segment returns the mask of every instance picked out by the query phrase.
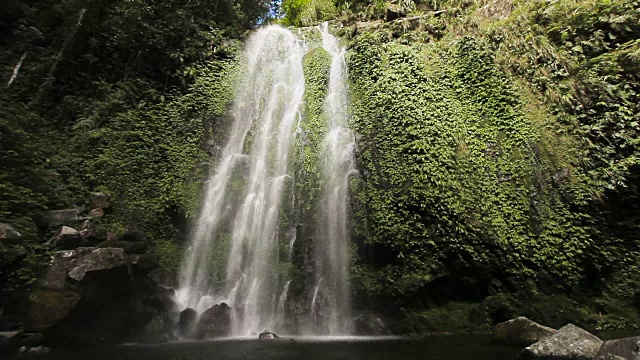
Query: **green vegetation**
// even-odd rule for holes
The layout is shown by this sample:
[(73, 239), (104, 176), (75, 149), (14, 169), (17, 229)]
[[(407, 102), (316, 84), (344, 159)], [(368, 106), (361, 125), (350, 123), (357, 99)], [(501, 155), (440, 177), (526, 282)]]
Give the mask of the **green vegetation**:
[(360, 256), (353, 269), (355, 280), (363, 294), (377, 294), (381, 304), (396, 303), (404, 308), (416, 331), (433, 331), (443, 312), (460, 315), (450, 331), (480, 331), (483, 325), (497, 320), (488, 314), (477, 317), (464, 302), (478, 303), (496, 293), (515, 293), (514, 308), (542, 321), (550, 319), (534, 309), (540, 296), (557, 296), (580, 305), (580, 316), (556, 315), (591, 328), (635, 327), (640, 316), (636, 307), (640, 274), (631, 254), (637, 250), (637, 184), (640, 107), (637, 100), (639, 19), (638, 1), (562, 1), (441, 2), (429, 10), (447, 10), (438, 14), (415, 7), (410, 17), (387, 23), (356, 25), (343, 33), (351, 38), (348, 63), (353, 84), (353, 127), (361, 136), (359, 159), (365, 185), (357, 190), (358, 205), (354, 222)]
[[(408, 332), (482, 332), (493, 323), (521, 314), (555, 327), (567, 321), (598, 329), (634, 327), (640, 323), (640, 269), (636, 255), (640, 245), (640, 1), (628, 0), (374, 0), (284, 0), (282, 25), (308, 26), (332, 19), (346, 42), (352, 94), (352, 128), (357, 134), (360, 177), (352, 179), (354, 257), (352, 274), (357, 300), (385, 313), (403, 313)], [(107, 0), (86, 2), (70, 0), (5, 0), (0, 6), (0, 221), (13, 224), (24, 236), (20, 257), (0, 243), (0, 288), (12, 290), (30, 285), (48, 253), (42, 243), (53, 231), (37, 224), (41, 210), (88, 206), (88, 194), (99, 190), (112, 196), (113, 210), (104, 221), (110, 230), (143, 230), (164, 268), (178, 268), (188, 224), (193, 218), (208, 165), (225, 136), (225, 117), (238, 67), (237, 55), (245, 32), (268, 18), (270, 1)], [(275, 271), (300, 277), (291, 293), (302, 293), (303, 249), (313, 230), (319, 183), (317, 158), (324, 129), (324, 104), (329, 62), (326, 50), (314, 49), (304, 59), (306, 87), (303, 130), (296, 143), (296, 199), (304, 199), (293, 266), (283, 263)], [(281, 219), (282, 229), (292, 228), (292, 219)], [(222, 245), (215, 261), (225, 256)]]

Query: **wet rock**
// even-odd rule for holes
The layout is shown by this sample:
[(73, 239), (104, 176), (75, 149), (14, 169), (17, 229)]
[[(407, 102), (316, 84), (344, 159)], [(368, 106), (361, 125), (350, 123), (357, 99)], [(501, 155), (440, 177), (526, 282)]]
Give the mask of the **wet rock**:
[(38, 282), (29, 296), (29, 310), (25, 320), (25, 330), (32, 332), (42, 332), (49, 338), (65, 341), (83, 343), (114, 342), (122, 336), (122, 330), (126, 325), (129, 318), (128, 305), (130, 301), (130, 275), (125, 253), (122, 249), (96, 248), (79, 248), (75, 250), (61, 251), (54, 253), (45, 274)]
[(229, 335), (231, 328), (231, 309), (225, 302), (218, 305), (215, 305), (201, 314), (196, 327), (196, 338), (211, 338), (224, 337)]
[(590, 360), (596, 357), (603, 341), (586, 331), (572, 324), (568, 324), (560, 329), (554, 334), (541, 340), (530, 346), (524, 349), (520, 356), (524, 359), (561, 359)]
[(354, 327), (355, 334), (360, 336), (375, 335), (379, 336), (384, 335), (390, 335), (391, 333), (385, 324), (380, 317), (374, 314), (368, 314), (361, 315), (355, 318), (353, 323)]
[(0, 223), (0, 244), (7, 245), (11, 245), (19, 243), (22, 238), (22, 234), (15, 229), (12, 225), (5, 223)]
[(19, 331), (14, 331), (0, 332), (0, 350), (10, 348), (14, 348), (18, 346), (23, 333), (20, 329)]
[(96, 209), (92, 209), (88, 214), (88, 217), (92, 219), (93, 220), (100, 219), (105, 216), (103, 215), (105, 214), (103, 209), (101, 208), (94, 208)]
[(170, 312), (175, 313), (174, 311), (176, 310), (177, 304), (175, 300), (175, 290), (171, 288), (168, 288), (160, 286), (156, 286), (155, 291), (153, 294), (143, 301), (144, 304), (151, 307), (166, 313)]
[(600, 348), (598, 355), (601, 356), (609, 355), (614, 356), (618, 356), (624, 358), (628, 360), (640, 360), (640, 336), (636, 337), (632, 337), (620, 339), (605, 341)]
[(266, 330), (262, 332), (258, 335), (259, 340), (260, 339), (275, 339), (280, 337), (274, 333), (273, 333)]
[(157, 314), (145, 327), (144, 332), (144, 336), (143, 341), (147, 343), (163, 343), (167, 342), (171, 339), (170, 330), (170, 326), (165, 320), (163, 316)]
[(159, 286), (167, 288), (178, 288), (177, 274), (171, 271), (165, 269), (161, 269), (157, 268), (159, 269), (155, 269), (148, 273), (148, 277)]
[(110, 209), (112, 205), (109, 196), (103, 193), (98, 192), (96, 193), (92, 193), (90, 196), (90, 204), (92, 208)]
[(180, 312), (179, 316), (178, 327), (180, 334), (184, 336), (188, 336), (192, 333), (195, 328), (198, 318), (198, 314), (196, 310), (188, 308)]
[(36, 346), (42, 344), (42, 343), (44, 339), (44, 335), (41, 333), (26, 333), (28, 334), (24, 334), (20, 344), (23, 346)]
[(71, 250), (80, 247), (82, 244), (82, 237), (78, 231), (70, 227), (66, 226), (62, 226), (53, 236), (49, 241), (56, 249), (65, 250)]
[(66, 209), (62, 210), (53, 210), (45, 211), (40, 218), (40, 223), (47, 227), (52, 227), (71, 224), (79, 220), (80, 209)]
[(82, 243), (85, 243), (90, 245), (94, 245), (98, 243), (98, 238), (96, 232), (92, 230), (88, 229), (84, 229), (79, 232), (80, 236), (82, 239)]
[(25, 346), (21, 346), (19, 350), (20, 353), (40, 354), (44, 353), (48, 353), (50, 350), (50, 348), (43, 346), (37, 346), (33, 347)]
[(556, 333), (556, 330), (543, 326), (524, 317), (520, 317), (495, 325), (492, 331), (492, 341), (497, 342), (515, 345), (528, 346), (532, 344)]

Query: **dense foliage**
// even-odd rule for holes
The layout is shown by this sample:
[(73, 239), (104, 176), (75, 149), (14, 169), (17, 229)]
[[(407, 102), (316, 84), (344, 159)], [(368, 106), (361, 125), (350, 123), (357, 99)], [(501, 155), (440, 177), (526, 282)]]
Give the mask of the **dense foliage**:
[[(106, 221), (107, 229), (120, 233), (127, 229), (145, 231), (165, 266), (176, 267), (180, 260), (179, 239), (185, 235), (189, 218), (196, 209), (196, 202), (206, 168), (201, 162), (207, 158), (205, 142), (221, 138), (218, 117), (224, 113), (232, 92), (235, 56), (245, 32), (266, 19), (272, 3), (266, 1), (218, 1), (104, 0), (86, 1), (64, 0), (7, 0), (0, 4), (0, 70), (3, 80), (0, 97), (0, 222), (11, 223), (26, 236), (25, 245), (28, 254), (41, 253), (41, 242), (55, 230), (43, 227), (38, 220), (41, 210), (88, 207), (90, 192), (101, 191), (113, 197), (114, 209)], [(32, 281), (32, 275), (7, 281), (5, 269), (1, 269), (1, 288), (24, 285)], [(38, 262), (20, 252), (24, 261), (22, 269)], [(2, 246), (0, 259), (8, 250)]]
[[(628, 309), (637, 301), (640, 273), (632, 254), (638, 250), (636, 204), (637, 199), (639, 118), (637, 92), (639, 20), (637, 1), (440, 2), (441, 14), (414, 12), (411, 17), (380, 25), (354, 27), (350, 32), (349, 68), (354, 87), (354, 127), (362, 136), (359, 156), (364, 185), (357, 187), (359, 202), (355, 223), (362, 261), (353, 268), (356, 281), (368, 295), (373, 293), (417, 311), (453, 301), (500, 301), (500, 312), (521, 313), (537, 306), (548, 309), (533, 314), (534, 319), (558, 310), (538, 296), (558, 294), (580, 301), (582, 315), (570, 319), (592, 327), (634, 327), (639, 313)], [(443, 314), (461, 312), (469, 322), (471, 307), (461, 303), (440, 312), (429, 312), (414, 318), (416, 328), (442, 326)], [(482, 323), (495, 311), (487, 308), (475, 323)]]
[[(360, 176), (352, 178), (354, 251), (353, 280), (359, 305), (403, 311), (411, 331), (484, 331), (489, 324), (521, 313), (551, 325), (570, 321), (593, 328), (636, 327), (640, 319), (640, 267), (637, 263), (640, 189), (640, 3), (636, 0), (389, 0), (283, 0), (281, 24), (305, 27), (326, 20), (338, 20), (347, 47), (352, 96), (352, 127), (357, 133)], [(186, 236), (189, 219), (197, 210), (201, 181), (224, 138), (224, 114), (232, 95), (239, 41), (247, 30), (264, 21), (274, 9), (270, 1), (106, 0), (4, 0), (0, 5), (0, 72), (4, 80), (0, 92), (0, 223), (11, 223), (26, 236), (19, 263), (12, 263), (10, 275), (0, 266), (0, 287), (14, 289), (31, 283), (45, 251), (41, 243), (53, 230), (37, 225), (42, 210), (88, 206), (88, 193), (101, 190), (111, 196), (115, 207), (104, 223), (112, 231), (141, 230), (148, 235), (165, 268), (176, 268), (181, 258), (180, 239)], [(300, 219), (282, 219), (284, 226), (302, 228), (292, 266), (282, 262), (280, 271), (296, 275), (299, 294), (303, 291), (304, 248), (312, 232), (319, 180), (317, 158), (323, 131), (328, 58), (324, 49), (313, 49), (304, 59), (306, 87), (303, 130), (296, 143), (296, 196), (302, 206)], [(8, 250), (0, 243), (0, 263)]]

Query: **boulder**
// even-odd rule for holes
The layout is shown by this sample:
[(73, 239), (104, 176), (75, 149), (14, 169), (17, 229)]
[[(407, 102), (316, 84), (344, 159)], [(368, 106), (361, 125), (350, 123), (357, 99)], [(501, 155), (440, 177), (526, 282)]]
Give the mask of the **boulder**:
[(88, 229), (84, 229), (79, 232), (79, 233), (82, 239), (82, 242), (90, 245), (94, 245), (98, 243), (98, 238), (96, 232), (92, 230)]
[(144, 333), (143, 341), (146, 343), (163, 343), (168, 342), (171, 338), (170, 327), (162, 316), (158, 315), (158, 316), (153, 317), (151, 321), (145, 326)]
[(175, 315), (177, 308), (177, 303), (175, 297), (175, 290), (172, 288), (168, 288), (160, 286), (156, 286), (155, 291), (150, 297), (145, 300), (147, 305), (165, 312), (174, 313)]
[(519, 317), (508, 321), (500, 323), (494, 326), (492, 332), (492, 341), (507, 344), (523, 346), (528, 346), (556, 333), (556, 330), (543, 326), (524, 317)]
[(620, 339), (605, 341), (600, 348), (598, 355), (601, 356), (611, 355), (612, 356), (618, 356), (624, 358), (628, 360), (640, 360), (640, 336), (635, 337), (631, 337)]
[(44, 335), (41, 333), (26, 333), (28, 334), (24, 334), (20, 344), (23, 346), (36, 346), (41, 345), (44, 339)]
[(0, 244), (11, 245), (19, 243), (22, 238), (22, 234), (15, 229), (12, 225), (5, 223), (0, 223)]
[(353, 323), (354, 327), (355, 335), (364, 336), (369, 336), (374, 335), (379, 336), (386, 335), (390, 335), (391, 333), (388, 329), (385, 324), (380, 317), (374, 314), (368, 313), (356, 317)]
[(195, 329), (196, 323), (198, 319), (198, 315), (197, 311), (191, 308), (188, 308), (180, 312), (179, 317), (178, 328), (181, 335), (186, 336), (190, 336), (194, 329)]
[(586, 331), (572, 324), (568, 324), (560, 329), (554, 334), (543, 339), (525, 348), (520, 356), (525, 359), (552, 359), (591, 360), (596, 357), (603, 341)]
[(56, 249), (65, 250), (71, 250), (80, 247), (82, 244), (82, 237), (78, 231), (70, 227), (66, 226), (62, 226), (53, 236), (49, 241)]
[(47, 227), (52, 227), (71, 224), (79, 220), (80, 209), (66, 209), (62, 210), (53, 210), (45, 211), (40, 218), (40, 223)]
[(265, 329), (265, 330), (258, 335), (258, 338), (261, 339), (275, 339), (280, 337), (274, 333), (270, 332)]
[(128, 318), (127, 310), (130, 275), (125, 253), (122, 249), (96, 248), (79, 248), (75, 250), (61, 251), (54, 253), (44, 275), (39, 280), (29, 296), (29, 309), (24, 326), (28, 332), (43, 332), (45, 336), (84, 343), (107, 342), (120, 336)]
[(90, 204), (92, 208), (110, 209), (112, 205), (109, 196), (103, 193), (97, 192), (96, 193), (92, 193), (90, 196)]
[(18, 346), (22, 337), (23, 333), (22, 331), (7, 331), (5, 332), (0, 332), (0, 351), (4, 349), (10, 348), (14, 347), (14, 348)]
[(225, 302), (214, 306), (205, 311), (201, 314), (196, 327), (196, 338), (211, 338), (224, 337), (229, 335), (231, 328), (231, 309)]
[(104, 217), (104, 210), (101, 208), (97, 208), (90, 210), (90, 211), (87, 216), (93, 220), (99, 219), (103, 217)]
[(20, 353), (40, 354), (44, 353), (48, 353), (50, 350), (50, 348), (43, 346), (37, 346), (33, 347), (25, 346), (21, 346), (19, 350)]
[(158, 285), (167, 288), (177, 288), (178, 286), (177, 274), (171, 271), (164, 269), (157, 268), (148, 273), (148, 277)]

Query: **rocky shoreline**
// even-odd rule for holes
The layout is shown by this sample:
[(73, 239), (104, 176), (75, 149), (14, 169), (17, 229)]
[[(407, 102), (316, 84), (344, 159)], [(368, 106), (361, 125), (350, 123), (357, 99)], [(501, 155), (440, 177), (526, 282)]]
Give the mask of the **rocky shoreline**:
[(520, 354), (519, 359), (540, 360), (640, 360), (640, 336), (604, 341), (592, 334), (572, 324), (568, 324), (557, 330), (535, 323), (524, 316), (495, 325), (492, 332), (492, 340), (497, 343), (503, 343), (513, 345), (526, 346)]

